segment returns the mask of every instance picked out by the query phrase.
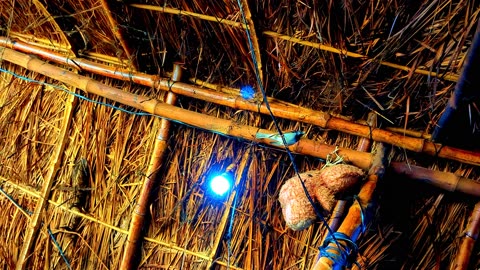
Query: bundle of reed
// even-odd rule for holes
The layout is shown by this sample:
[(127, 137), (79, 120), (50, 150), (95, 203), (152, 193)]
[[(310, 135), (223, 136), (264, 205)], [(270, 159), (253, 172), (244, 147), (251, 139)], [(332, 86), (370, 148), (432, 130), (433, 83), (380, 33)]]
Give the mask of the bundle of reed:
[[(62, 82), (78, 88), (88, 93), (95, 94), (149, 113), (161, 117), (180, 123), (208, 130), (216, 133), (239, 138), (278, 147), (274, 142), (257, 138), (257, 134), (275, 135), (275, 132), (246, 125), (241, 125), (236, 122), (186, 110), (167, 104), (151, 98), (130, 93), (105, 85), (94, 80), (46, 63), (38, 59), (7, 48), (0, 48), (3, 59)], [(457, 179), (451, 190), (468, 193), (480, 197), (480, 184), (462, 177), (443, 172), (437, 172), (427, 175), (421, 168), (402, 163), (396, 168), (412, 178), (427, 179), (431, 182), (439, 183), (439, 187), (443, 185), (442, 177), (446, 175), (450, 179)], [(323, 158), (336, 150), (336, 146), (328, 145), (307, 139), (301, 139), (295, 144), (288, 147), (293, 152)], [(372, 160), (369, 154), (345, 148), (339, 148), (338, 153), (345, 161), (363, 169), (369, 168)]]
[[(270, 106), (274, 115), (278, 117), (315, 125), (322, 128), (338, 130), (347, 133), (372, 139), (376, 141), (391, 144), (412, 151), (454, 160), (469, 164), (480, 165), (480, 153), (452, 147), (431, 142), (426, 139), (410, 137), (394, 132), (364, 125), (333, 116), (327, 113), (302, 107), (275, 99), (269, 98)], [(238, 94), (239, 90), (235, 90), (237, 94), (233, 95), (186, 84), (181, 82), (171, 83), (169, 79), (143, 73), (134, 72), (129, 69), (119, 69), (80, 58), (71, 59), (60, 54), (44, 49), (35, 47), (19, 41), (14, 42), (7, 38), (0, 36), (0, 45), (24, 52), (36, 54), (48, 60), (67, 65), (74, 68), (121, 80), (130, 81), (143, 85), (166, 91), (171, 91), (177, 94), (187, 96), (237, 109), (259, 112), (265, 114), (269, 113), (264, 104), (259, 105), (244, 99)]]

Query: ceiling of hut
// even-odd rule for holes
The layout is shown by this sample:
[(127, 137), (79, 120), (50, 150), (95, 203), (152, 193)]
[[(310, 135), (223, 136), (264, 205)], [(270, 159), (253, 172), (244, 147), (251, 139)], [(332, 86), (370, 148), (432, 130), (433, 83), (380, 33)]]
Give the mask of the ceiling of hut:
[[(476, 31), (480, 32), (480, 1), (234, 1), (86, 0), (0, 0), (0, 206), (3, 210), (0, 227), (0, 265), (5, 269), (295, 269), (317, 268), (318, 250), (329, 231), (317, 213), (307, 229), (296, 232), (287, 226), (279, 197), (283, 184), (302, 173), (336, 163), (352, 163), (368, 175), (346, 192), (339, 188), (333, 196), (353, 209), (359, 204), (360, 235), (356, 234), (353, 255), (344, 263), (355, 269), (446, 269), (461, 261), (458, 254), (465, 234), (469, 235), (469, 218), (480, 193), (477, 185), (480, 161), (480, 119), (478, 78), (468, 77), (455, 113), (438, 137), (431, 138), (438, 130), (449, 100), (462, 80), (462, 71), (468, 62), (478, 73), (478, 61), (468, 61)], [(210, 195), (209, 178), (222, 171), (233, 177), (233, 189), (223, 198)], [(470, 267), (480, 267), (479, 247), (471, 250)], [(283, 138), (274, 136), (280, 129), (293, 144), (285, 149)], [(374, 170), (377, 159), (386, 169), (386, 175)], [(324, 209), (320, 215), (330, 222), (332, 209)], [(376, 190), (366, 197), (365, 180)], [(312, 199), (326, 208), (315, 192)], [(326, 179), (327, 193), (335, 190)], [(301, 188), (292, 197), (305, 196)], [(290, 138), (292, 130), (301, 131)]]

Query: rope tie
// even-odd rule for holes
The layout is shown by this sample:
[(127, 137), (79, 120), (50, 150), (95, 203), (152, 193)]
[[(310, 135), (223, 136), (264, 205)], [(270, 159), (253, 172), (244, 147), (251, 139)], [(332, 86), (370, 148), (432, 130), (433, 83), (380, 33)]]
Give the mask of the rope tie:
[[(358, 254), (358, 247), (345, 233), (336, 232), (332, 235), (328, 236), (325, 240), (323, 244), (319, 249), (321, 257), (325, 257), (329, 259), (333, 262), (333, 265), (345, 266), (349, 268), (354, 264), (361, 268), (359, 264), (355, 261)], [(334, 241), (335, 245), (329, 245)]]

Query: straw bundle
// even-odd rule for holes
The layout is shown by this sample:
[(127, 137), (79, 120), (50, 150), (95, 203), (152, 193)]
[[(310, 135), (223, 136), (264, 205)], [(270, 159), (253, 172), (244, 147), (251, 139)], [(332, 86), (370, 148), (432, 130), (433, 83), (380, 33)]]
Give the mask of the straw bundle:
[[(461, 191), (478, 196), (478, 168), (467, 164), (477, 164), (478, 151), (472, 147), (465, 151), (432, 143), (427, 139), (437, 123), (463, 66), (480, 13), (477, 1), (440, 1), (424, 2), (374, 1), (356, 2), (312, 1), (289, 3), (239, 1), (219, 2), (202, 0), (161, 2), (156, 0), (134, 4), (106, 1), (3, 1), (0, 10), (0, 34), (32, 54), (40, 53), (37, 47), (58, 53), (46, 61), (59, 64), (56, 75), (63, 76), (73, 69), (79, 72), (66, 83), (41, 74), (51, 67), (34, 59), (35, 72), (11, 64), (5, 49), (0, 54), (1, 69), (9, 71), (0, 73), (0, 188), (0, 207), (5, 210), (0, 228), (0, 260), (10, 269), (23, 259), (33, 269), (72, 269), (119, 269), (128, 236), (129, 222), (138, 200), (155, 144), (159, 121), (143, 111), (174, 118), (191, 126), (172, 123), (169, 137), (165, 142), (166, 151), (150, 203), (145, 206), (151, 219), (138, 254), (140, 268), (181, 269), (225, 268), (236, 269), (309, 269), (314, 265), (318, 248), (327, 231), (317, 223), (302, 231), (287, 230), (278, 198), (283, 182), (295, 176), (291, 161), (283, 152), (252, 140), (258, 131), (276, 133), (269, 115), (266, 106), (240, 98), (237, 89), (244, 85), (256, 86), (256, 67), (282, 130), (302, 130), (306, 135), (292, 148), (299, 171), (306, 172), (321, 167), (326, 156), (335, 150), (349, 162), (366, 169), (371, 165), (371, 155), (352, 150), (360, 140), (357, 136), (394, 144), (391, 167), (385, 180), (376, 187), (378, 210), (358, 244), (360, 248), (357, 259), (363, 268), (384, 269), (417, 267), (426, 269), (447, 268), (457, 256), (461, 237), (476, 199), (443, 191)], [(209, 174), (225, 170), (229, 164), (235, 164), (242, 173), (235, 187), (237, 202), (209, 200), (206, 184)], [(76, 163), (81, 157), (87, 161), (89, 174), (86, 186), (88, 195), (79, 212), (73, 206), (76, 190), (69, 190)], [(185, 81), (173, 84), (168, 73), (176, 60), (185, 63), (185, 77), (202, 84), (201, 88)], [(460, 117), (477, 133), (478, 119), (477, 101), (473, 101)], [(167, 94), (160, 90), (183, 93), (175, 107), (159, 103)], [(358, 123), (373, 111), (383, 122), (376, 128)], [(74, 230), (65, 229), (66, 215), (79, 222)], [(405, 176), (423, 180), (440, 188), (405, 180)], [(96, 95), (110, 88), (123, 90), (104, 97)], [(58, 86), (83, 95), (87, 100), (58, 90)], [(472, 256), (471, 267), (479, 267), (478, 257)], [(247, 26), (252, 30), (250, 38), (245, 33)], [(28, 62), (35, 57), (17, 58)], [(96, 88), (96, 92), (83, 92), (87, 89)], [(244, 23), (241, 8), (247, 16)]]

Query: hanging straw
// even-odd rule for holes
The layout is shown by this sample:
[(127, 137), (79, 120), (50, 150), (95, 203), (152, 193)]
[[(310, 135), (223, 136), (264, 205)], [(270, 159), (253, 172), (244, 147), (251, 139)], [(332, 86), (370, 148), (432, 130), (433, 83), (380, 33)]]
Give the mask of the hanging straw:
[[(376, 141), (386, 143), (412, 151), (454, 160), (473, 165), (480, 165), (480, 153), (465, 150), (433, 143), (423, 138), (408, 137), (391, 131), (374, 128), (346, 120), (323, 112), (305, 108), (289, 103), (270, 98), (268, 98), (272, 112), (274, 116), (319, 126), (321, 128), (337, 130), (354, 135), (370, 138)], [(207, 89), (180, 82), (170, 85), (169, 79), (137, 72), (126, 69), (119, 69), (80, 58), (70, 59), (60, 54), (56, 53), (21, 42), (13, 42), (7, 38), (0, 36), (0, 45), (31, 54), (35, 54), (41, 57), (60, 64), (68, 65), (74, 68), (117, 79), (129, 81), (143, 85), (178, 94), (237, 109), (252, 111), (268, 114), (268, 110), (264, 104), (259, 105), (241, 98), (238, 94), (233, 95)]]

